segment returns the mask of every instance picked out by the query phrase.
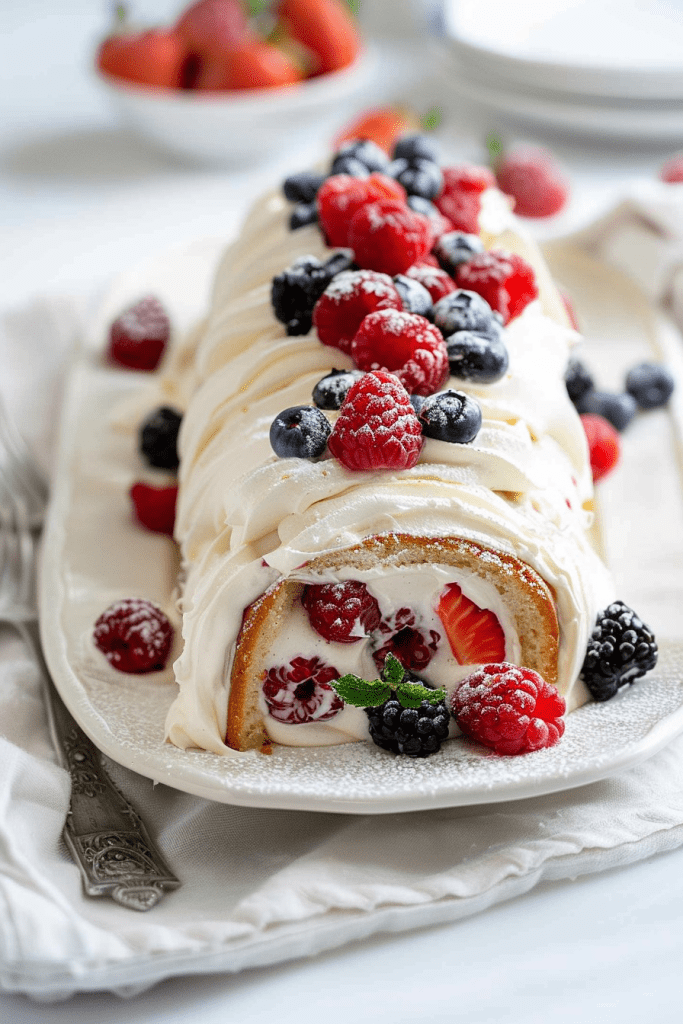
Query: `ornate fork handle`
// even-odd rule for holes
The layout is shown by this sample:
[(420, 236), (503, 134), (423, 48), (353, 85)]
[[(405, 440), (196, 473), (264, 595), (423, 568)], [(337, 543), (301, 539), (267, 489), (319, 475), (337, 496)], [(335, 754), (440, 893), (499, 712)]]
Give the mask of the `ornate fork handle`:
[(170, 870), (152, 842), (138, 814), (114, 784), (102, 766), (99, 751), (68, 712), (56, 690), (43, 656), (37, 622), (22, 622), (18, 627), (32, 650), (44, 678), (49, 722), (53, 740), (72, 781), (71, 798), (64, 829), (64, 839), (81, 871), (85, 892), (92, 896), (109, 896), (122, 905), (140, 911), (151, 909), (167, 891), (177, 888), (181, 884)]

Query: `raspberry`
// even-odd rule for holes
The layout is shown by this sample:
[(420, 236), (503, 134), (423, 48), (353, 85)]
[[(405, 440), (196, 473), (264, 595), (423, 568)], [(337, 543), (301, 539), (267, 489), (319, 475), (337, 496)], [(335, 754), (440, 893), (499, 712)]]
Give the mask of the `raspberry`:
[(170, 336), (170, 321), (160, 302), (154, 296), (147, 296), (123, 312), (111, 325), (108, 354), (111, 361), (133, 369), (151, 371), (157, 367)]
[(488, 302), (492, 309), (501, 313), (505, 324), (519, 315), (528, 304), (537, 297), (538, 293), (533, 269), (522, 257), (496, 250), (475, 256), (472, 260), (460, 265), (457, 270), (455, 279), (459, 287), (478, 293)]
[(405, 607), (399, 609), (390, 620), (383, 620), (379, 626), (380, 633), (390, 634), (381, 647), (373, 652), (373, 658), (379, 672), (383, 669), (388, 653), (394, 655), (406, 670), (418, 673), (426, 668), (436, 651), (441, 638), (439, 633), (434, 630), (418, 629), (414, 612), (410, 608)]
[(621, 444), (618, 431), (602, 416), (595, 414), (582, 414), (580, 418), (587, 438), (593, 481), (597, 482), (612, 471), (620, 460)]
[(660, 170), (659, 175), (660, 180), (667, 183), (676, 183), (683, 182), (683, 154), (677, 154), (665, 163)]
[(406, 192), (394, 179), (380, 173), (372, 173), (368, 178), (362, 179), (343, 174), (330, 176), (319, 188), (316, 199), (320, 223), (329, 246), (347, 246), (348, 242), (349, 225), (354, 214), (364, 205), (381, 200), (390, 199), (405, 206)]
[(133, 504), (136, 518), (143, 526), (152, 531), (173, 536), (178, 488), (177, 485), (159, 488), (139, 482), (132, 486), (129, 493)]
[(495, 178), (492, 172), (488, 167), (468, 164), (464, 164), (443, 168), (444, 184), (443, 191), (444, 195), (467, 193), (478, 195), (487, 189), (495, 186)]
[(301, 602), (307, 613), (311, 627), (328, 642), (347, 643), (356, 643), (378, 628), (381, 616), (377, 601), (369, 592), (365, 584), (359, 581), (351, 580), (338, 583), (319, 585), (307, 585), (302, 595)]
[(550, 685), (535, 671), (503, 662), (486, 665), (465, 679), (451, 696), (451, 711), (458, 725), (464, 734), (503, 755), (520, 754), (555, 745), (564, 733), (564, 720), (565, 702), (555, 687)]
[(352, 342), (351, 355), (360, 370), (388, 370), (394, 373), (409, 393), (428, 395), (438, 390), (445, 384), (449, 374), (448, 352), (441, 332), (422, 316), (401, 311), (384, 309), (370, 314), (364, 318)]
[(314, 657), (310, 659), (295, 657), (288, 665), (271, 668), (267, 671), (263, 685), (263, 692), (270, 716), (278, 721), (290, 724), (330, 720), (344, 707), (343, 702), (329, 684), (333, 680), (338, 679), (340, 674), (337, 669)]
[(481, 207), (481, 202), (479, 194), (475, 192), (461, 192), (463, 193), (443, 194), (435, 200), (435, 204), (442, 215), (447, 219), (451, 226), (450, 230), (454, 230), (470, 234), (477, 235), (479, 231), (479, 215)]
[(433, 233), (429, 218), (417, 213), (398, 201), (388, 199), (363, 205), (352, 217), (348, 231), (348, 244), (354, 251), (355, 259), (359, 266), (393, 275), (405, 272), (408, 268), (428, 254), (433, 242)]
[(430, 294), (433, 304), (443, 297), (456, 289), (455, 283), (449, 275), (439, 267), (422, 262), (410, 267), (407, 272), (407, 276), (413, 278), (422, 284)]
[(169, 656), (173, 635), (173, 629), (169, 620), (160, 608), (146, 599), (128, 598), (116, 602), (109, 606), (96, 621), (93, 634), (94, 642), (114, 668), (122, 672), (139, 674), (163, 669)]
[(348, 470), (406, 469), (413, 467), (418, 461), (423, 443), (420, 425), (406, 390), (392, 373), (377, 371), (366, 374), (350, 388), (328, 442), (328, 450)]
[(658, 657), (658, 648), (652, 631), (642, 621), (635, 612), (621, 601), (616, 601), (599, 613), (587, 647), (587, 651), (582, 669), (581, 676), (594, 699), (601, 702), (611, 698), (623, 686), (631, 683), (655, 667)]
[(337, 275), (321, 296), (313, 310), (313, 323), (323, 344), (335, 347), (346, 353), (350, 353), (352, 341), (362, 321), (369, 313), (384, 309), (402, 310), (402, 299), (392, 280), (388, 275), (369, 270), (357, 271), (346, 271)]
[(515, 199), (515, 213), (526, 217), (539, 218), (554, 215), (566, 205), (569, 194), (569, 183), (550, 153), (542, 149), (531, 147), (520, 148), (509, 151), (496, 166), (496, 176), (499, 189)]

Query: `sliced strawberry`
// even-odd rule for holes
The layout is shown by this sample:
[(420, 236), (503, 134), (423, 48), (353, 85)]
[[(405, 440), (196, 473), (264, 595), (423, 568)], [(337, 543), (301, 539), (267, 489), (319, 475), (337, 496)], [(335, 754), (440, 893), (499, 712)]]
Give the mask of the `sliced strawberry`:
[(505, 635), (497, 617), (492, 611), (481, 608), (465, 596), (457, 582), (447, 586), (441, 595), (437, 611), (442, 622), (455, 659), (460, 665), (497, 663), (505, 661)]
[(319, 64), (318, 74), (339, 70), (351, 64), (360, 50), (360, 38), (353, 19), (346, 4), (338, 0), (280, 0), (276, 7), (276, 13), (286, 24), (292, 36), (298, 40), (317, 55)]

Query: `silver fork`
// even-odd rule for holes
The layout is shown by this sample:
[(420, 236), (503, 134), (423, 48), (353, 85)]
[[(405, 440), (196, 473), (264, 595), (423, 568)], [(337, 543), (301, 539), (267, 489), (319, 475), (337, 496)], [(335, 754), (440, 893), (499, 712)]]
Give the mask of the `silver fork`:
[(36, 566), (37, 528), (43, 521), (47, 497), (47, 486), (43, 476), (8, 416), (0, 398), (0, 622), (14, 627), (23, 638), (43, 678), (51, 736), (62, 763), (71, 775), (71, 798), (64, 829), (64, 839), (81, 872), (84, 890), (89, 896), (110, 896), (117, 902), (131, 909), (146, 910), (154, 906), (166, 892), (180, 885), (153, 844), (139, 815), (115, 786), (104, 769), (97, 749), (69, 713), (58, 695), (43, 656), (39, 633), (36, 599)]

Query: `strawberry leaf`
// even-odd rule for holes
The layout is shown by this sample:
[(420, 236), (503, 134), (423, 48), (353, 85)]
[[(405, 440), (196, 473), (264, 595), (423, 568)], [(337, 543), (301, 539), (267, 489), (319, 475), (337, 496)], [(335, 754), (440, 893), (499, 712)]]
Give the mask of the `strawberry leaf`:
[(378, 679), (369, 681), (352, 674), (346, 674), (330, 684), (346, 704), (362, 708), (379, 706), (389, 699), (391, 692), (391, 687), (386, 683)]
[(445, 699), (445, 689), (431, 689), (419, 683), (404, 682), (399, 684), (396, 688), (396, 692), (397, 698), (402, 706), (408, 708), (419, 708), (421, 703), (424, 701), (434, 705)]

